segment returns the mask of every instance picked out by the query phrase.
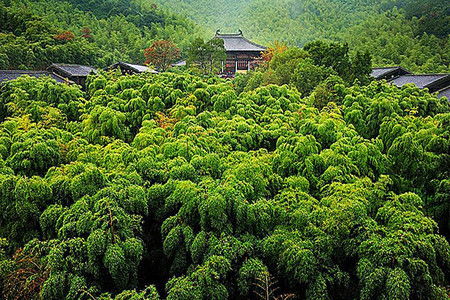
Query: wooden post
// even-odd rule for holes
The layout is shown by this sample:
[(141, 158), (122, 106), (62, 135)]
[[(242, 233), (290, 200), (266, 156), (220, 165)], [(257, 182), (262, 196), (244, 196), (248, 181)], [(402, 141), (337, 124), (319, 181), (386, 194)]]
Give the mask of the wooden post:
[(235, 63), (235, 75), (237, 73), (238, 69), (238, 59), (236, 56)]

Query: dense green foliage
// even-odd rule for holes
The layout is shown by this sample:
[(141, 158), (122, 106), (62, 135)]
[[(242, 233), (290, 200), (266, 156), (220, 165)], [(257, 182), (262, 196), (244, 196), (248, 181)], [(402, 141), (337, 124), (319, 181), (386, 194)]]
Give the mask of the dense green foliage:
[(191, 44), (188, 49), (187, 54), (187, 62), (188, 66), (192, 69), (198, 69), (201, 73), (206, 74), (216, 74), (220, 72), (223, 63), (227, 57), (226, 52), (224, 46), (224, 41), (221, 39), (212, 39), (205, 41), (200, 38), (196, 38)]
[(242, 29), (246, 35), (263, 42), (270, 42), (274, 40), (289, 41), (296, 44), (303, 44), (314, 39), (330, 37), (358, 22), (372, 13), (376, 13), (379, 6), (379, 1), (371, 0), (353, 1), (333, 0), (304, 0), (300, 1), (292, 0), (235, 0), (231, 1), (201, 0), (197, 1), (181, 0), (158, 0), (154, 2), (178, 11), (183, 11), (189, 17), (213, 30), (222, 29), (222, 32), (229, 31), (236, 32), (238, 28)]
[(314, 95), (303, 98), (296, 89), (288, 86), (270, 85), (239, 93), (236, 82), (182, 74), (164, 73), (129, 76), (102, 74), (89, 78), (87, 92), (46, 79), (21, 78), (1, 86), (0, 161), (0, 292), (5, 299), (179, 299), (250, 299), (269, 291), (275, 297), (283, 294), (301, 299), (448, 299), (445, 287), (450, 278), (449, 214), (450, 104), (410, 85), (400, 89), (381, 82), (347, 87), (341, 79), (330, 85), (330, 101), (320, 110), (312, 105)]
[(0, 5), (0, 69), (42, 69), (55, 62), (84, 64), (104, 67), (120, 61), (144, 64), (144, 49), (148, 48), (154, 41), (162, 39), (171, 40), (185, 50), (198, 32), (198, 28), (191, 22), (162, 11), (153, 6), (138, 5), (129, 0), (117, 1), (74, 1), (52, 0), (1, 0)]
[(145, 0), (0, 0), (0, 68), (42, 69), (52, 62), (74, 63), (105, 66), (120, 60), (143, 63), (145, 48), (148, 60), (163, 70), (182, 53), (191, 70), (126, 76), (113, 72), (90, 75), (85, 90), (43, 78), (24, 77), (0, 84), (0, 299), (27, 299), (170, 300), (201, 299), (418, 299), (448, 299), (450, 276), (450, 103), (409, 84), (401, 88), (369, 80), (372, 60), (376, 65), (400, 64), (414, 71), (447, 71), (449, 62), (448, 1), (390, 0), (304, 0), (161, 1), (162, 5), (178, 13), (187, 12), (190, 17), (212, 29), (235, 30), (239, 27), (260, 41), (285, 40), (290, 46), (276, 45), (264, 55), (265, 61), (258, 70), (228, 81), (213, 75), (225, 57), (221, 39), (207, 40), (192, 22), (172, 14)]
[(312, 94), (312, 104), (317, 107), (321, 108), (331, 101), (335, 101), (333, 91), (336, 84), (340, 82), (349, 86), (356, 82), (360, 84), (367, 84), (372, 80), (370, 74), (372, 70), (371, 65), (371, 57), (368, 52), (362, 53), (358, 51), (353, 55), (350, 52), (349, 45), (332, 42), (315, 41), (307, 44), (302, 49), (295, 47), (268, 48), (263, 54), (266, 59), (256, 70), (245, 74), (239, 74), (235, 80), (236, 88), (238, 92), (255, 90), (256, 88), (272, 84), (280, 85), (289, 84), (304, 96), (308, 96)]
[(379, 66), (394, 65), (400, 64), (414, 72), (431, 72), (449, 71), (450, 60), (449, 56), (450, 50), (449, 42), (450, 26), (450, 2), (446, 0), (289, 0), (195, 0), (155, 0), (161, 5), (178, 12), (183, 11), (185, 15), (208, 28), (211, 33), (218, 29), (235, 33), (239, 28), (243, 30), (245, 35), (253, 40), (268, 45), (272, 44), (275, 40), (285, 42), (293, 46), (302, 46), (307, 43), (318, 39), (348, 42), (352, 48), (364, 52), (368, 50), (374, 57), (374, 63)]
[(402, 14), (397, 11), (390, 12), (385, 14), (372, 16), (362, 23), (351, 28), (347, 31), (339, 35), (339, 39), (348, 42), (353, 49), (358, 49), (363, 52), (368, 51), (372, 54), (374, 66), (385, 66), (400, 65), (413, 72), (423, 72), (427, 73), (438, 72), (450, 72), (450, 44), (449, 40), (450, 28), (450, 4), (449, 6), (449, 15), (447, 18), (448, 25), (441, 24), (438, 28), (446, 31), (446, 36), (439, 38), (431, 33), (420, 32), (421, 25), (421, 21), (417, 19), (410, 20)]
[[(239, 27), (244, 30), (245, 35), (253, 40), (270, 45), (277, 40), (293, 46), (301, 46), (318, 39), (348, 43), (351, 48), (362, 53), (370, 52), (375, 66), (401, 65), (413, 72), (448, 72), (450, 63), (450, 4), (445, 0), (393, 0), (383, 1), (365, 0), (361, 1), (323, 0), (253, 0), (249, 1), (237, 0), (230, 1), (200, 0), (193, 1), (181, 0), (156, 1), (136, 0), (98, 0), (94, 1), (56, 0), (0, 0), (0, 69), (43, 69), (53, 62), (78, 63), (104, 67), (121, 60), (144, 64), (143, 51), (156, 40), (168, 40), (173, 42), (181, 49), (183, 58), (187, 59), (189, 45), (197, 38), (211, 38), (215, 30), (236, 32)], [(202, 25), (203, 29), (178, 14), (183, 14)]]

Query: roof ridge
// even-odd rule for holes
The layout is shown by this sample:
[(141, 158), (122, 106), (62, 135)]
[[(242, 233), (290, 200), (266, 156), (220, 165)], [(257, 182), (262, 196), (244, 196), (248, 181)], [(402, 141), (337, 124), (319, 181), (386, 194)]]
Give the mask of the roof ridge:
[(400, 75), (403, 76), (450, 76), (450, 73), (428, 73), (424, 74), (410, 74)]
[(149, 67), (143, 64), (132, 63), (121, 61), (117, 62), (120, 64), (131, 65), (140, 66)]
[(374, 67), (371, 69), (384, 69), (399, 68), (404, 68), (400, 66), (387, 66), (385, 67)]
[(228, 36), (239, 37), (243, 37), (243, 34), (237, 33), (225, 33), (223, 34), (219, 33), (217, 34), (216, 32), (216, 36)]
[(1, 70), (0, 68), (0, 72), (5, 73), (43, 73), (41, 72), (47, 73), (51, 73), (50, 71), (42, 70)]
[(64, 66), (81, 67), (87, 67), (95, 69), (95, 67), (87, 65), (76, 64), (60, 63), (52, 63), (51, 66)]
[(436, 92), (439, 92), (443, 91), (449, 89), (450, 89), (450, 86), (445, 86), (447, 87), (444, 87), (441, 89)]
[(258, 47), (262, 48), (267, 49), (267, 47), (261, 45), (249, 40), (250, 39), (248, 39), (244, 37), (242, 38), (251, 44)]
[(216, 35), (215, 33), (216, 38), (218, 36), (242, 36), (243, 38), (243, 33), (241, 29), (238, 30), (238, 33), (223, 33), (225, 34), (220, 33), (220, 29), (216, 30)]

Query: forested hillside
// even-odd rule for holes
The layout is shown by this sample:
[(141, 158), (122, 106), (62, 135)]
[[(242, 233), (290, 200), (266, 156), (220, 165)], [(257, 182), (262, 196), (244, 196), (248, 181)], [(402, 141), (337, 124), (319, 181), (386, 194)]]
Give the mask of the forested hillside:
[(301, 45), (313, 39), (328, 38), (334, 36), (343, 29), (361, 21), (365, 17), (378, 11), (378, 1), (372, 0), (353, 1), (331, 0), (277, 0), (273, 1), (267, 0), (247, 0), (217, 1), (213, 0), (187, 1), (170, 0), (168, 1), (160, 1), (161, 5), (174, 9), (183, 10), (185, 15), (212, 29), (221, 29), (225, 31), (235, 31), (239, 28), (243, 29), (250, 37), (262, 42), (270, 42), (276, 39)]
[(348, 42), (352, 48), (358, 50), (369, 50), (374, 57), (374, 64), (380, 66), (400, 64), (414, 72), (422, 71), (427, 72), (449, 71), (450, 59), (450, 49), (448, 37), (450, 33), (450, 2), (446, 0), (390, 0), (386, 1), (364, 0), (244, 0), (225, 1), (205, 0), (194, 1), (180, 0), (155, 0), (159, 4), (182, 13), (208, 28), (212, 34), (216, 30), (235, 32), (240, 28), (244, 31), (245, 35), (256, 41), (269, 45), (276, 40), (292, 45), (301, 46), (308, 42), (319, 39)]
[[(448, 36), (450, 25), (450, 4), (446, 1), (391, 0), (382, 2), (372, 0), (350, 1), (326, 0), (306, 0), (302, 1), (286, 0), (213, 1), (209, 0), (194, 1), (172, 0), (167, 1), (133, 0), (113, 1), (109, 0), (87, 1), (57, 0), (1, 0), (0, 5), (0, 68), (42, 68), (54, 62), (91, 64), (102, 67), (120, 60), (143, 64), (143, 50), (148, 47), (156, 40), (171, 40), (184, 51), (196, 36), (211, 37), (217, 29), (232, 32), (242, 29), (246, 36), (256, 41), (270, 45), (276, 40), (292, 45), (301, 46), (313, 40), (333, 40), (349, 43), (352, 49), (371, 52), (375, 66), (401, 65), (413, 72), (446, 72), (450, 70), (450, 45)], [(192, 20), (184, 19), (181, 14)]]
[[(414, 71), (449, 71), (448, 1), (396, 0), (229, 0), (170, 0), (159, 3), (147, 0), (0, 0), (0, 69), (45, 69), (51, 62), (74, 63), (104, 67), (120, 60), (138, 63), (148, 62), (160, 72), (133, 73), (101, 70), (82, 79), (83, 87), (68, 81), (23, 76), (13, 80), (4, 76), (0, 84), (0, 299), (11, 300), (288, 300), (449, 300), (450, 285), (450, 102), (409, 83), (400, 88), (385, 81), (375, 81), (370, 75), (374, 65), (399, 64)], [(223, 39), (209, 39), (217, 28), (235, 32), (239, 26), (252, 39), (271, 44), (254, 63), (257, 69), (225, 79), (217, 75), (226, 57)], [(188, 59), (185, 67), (169, 68), (181, 55)], [(435, 76), (441, 85), (446, 76)]]
[(180, 17), (164, 12), (152, 5), (147, 6), (135, 4), (129, 0), (119, 1), (81, 1), (47, 0), (1, 0), (0, 5), (0, 69), (37, 69), (44, 68), (54, 62), (86, 64), (100, 67), (104, 67), (120, 60), (135, 63), (144, 63), (144, 57), (143, 50), (151, 45), (153, 41), (161, 39), (170, 39), (184, 49), (200, 30), (194, 23)]

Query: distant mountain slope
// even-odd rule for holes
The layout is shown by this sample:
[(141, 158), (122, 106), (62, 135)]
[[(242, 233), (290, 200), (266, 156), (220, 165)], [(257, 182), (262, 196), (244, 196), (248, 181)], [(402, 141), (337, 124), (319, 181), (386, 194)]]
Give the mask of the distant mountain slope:
[[(9, 11), (0, 16), (0, 68), (41, 68), (52, 61), (94, 63), (99, 66), (105, 66), (119, 60), (142, 63), (144, 49), (157, 39), (165, 39), (173, 41), (184, 50), (195, 36), (211, 37), (218, 28), (227, 33), (242, 29), (245, 35), (255, 41), (267, 45), (276, 40), (300, 47), (310, 41), (321, 39), (348, 42), (353, 50), (369, 51), (373, 55), (375, 65), (400, 64), (414, 72), (439, 72), (450, 71), (449, 65), (450, 1), (445, 0), (229, 0), (0, 0), (0, 10)], [(57, 35), (61, 35), (59, 40), (54, 40)], [(22, 20), (17, 24), (13, 20)]]
[(346, 30), (354, 25), (359, 24), (370, 17), (384, 12), (396, 7), (404, 9), (406, 16), (420, 18), (422, 23), (421, 30), (443, 37), (447, 36), (450, 32), (449, 24), (450, 2), (446, 0), (387, 0), (383, 1), (371, 0), (223, 0), (141, 0), (148, 3), (152, 1), (171, 10), (181, 13), (212, 30), (220, 28), (229, 31), (235, 31), (239, 28), (243, 29), (250, 37), (259, 39), (262, 43), (278, 39), (301, 45), (308, 41), (320, 38), (325, 39), (333, 38), (336, 34)]
[(294, 44), (302, 44), (313, 39), (322, 38), (328, 38), (336, 33), (349, 27), (361, 21), (370, 15), (378, 12), (379, 8), (378, 1), (374, 0), (356, 0), (352, 1), (336, 0), (236, 0), (229, 1), (221, 0), (155, 0), (161, 5), (170, 9), (175, 9), (212, 30), (220, 28), (227, 31), (236, 31), (239, 27), (249, 36), (257, 39), (261, 42), (269, 42), (275, 39), (288, 41)]
[(246, 36), (256, 41), (267, 45), (276, 40), (298, 46), (317, 39), (347, 42), (356, 50), (368, 50), (374, 57), (374, 63), (378, 65), (395, 64), (402, 64), (414, 71), (449, 71), (449, 63), (450, 1), (445, 0), (271, 0), (146, 0), (156, 2), (162, 6), (191, 18), (207, 28), (211, 37), (217, 29), (234, 32), (241, 28)]

